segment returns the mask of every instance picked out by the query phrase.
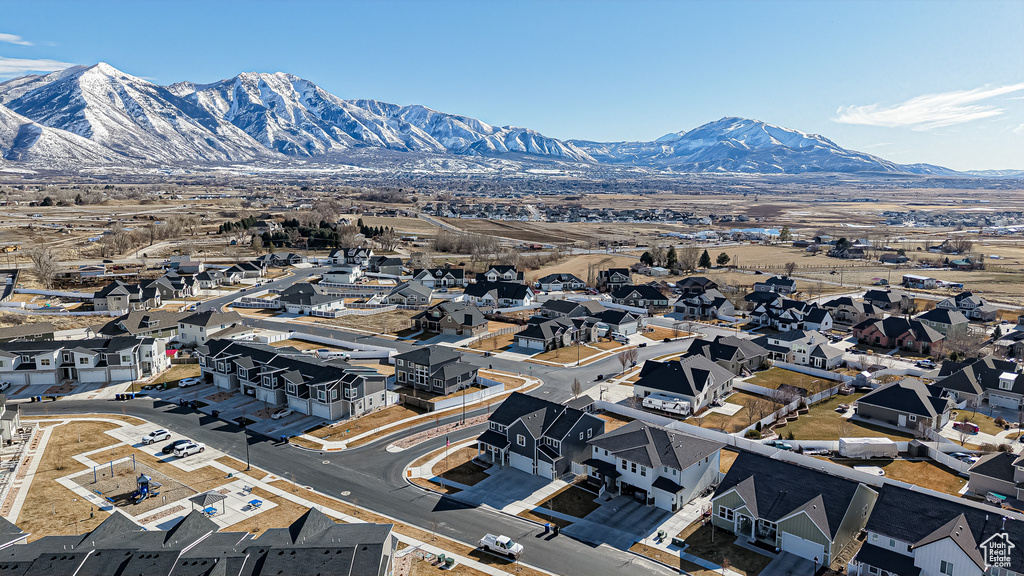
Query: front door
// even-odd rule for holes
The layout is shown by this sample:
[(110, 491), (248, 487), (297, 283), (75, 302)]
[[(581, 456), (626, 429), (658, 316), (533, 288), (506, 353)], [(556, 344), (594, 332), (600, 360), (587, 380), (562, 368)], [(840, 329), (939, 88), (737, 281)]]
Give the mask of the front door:
[(907, 422), (907, 418), (905, 414), (900, 414), (898, 417), (898, 426), (902, 427), (906, 427)]
[(735, 533), (753, 539), (753, 520), (751, 517), (741, 514), (737, 515)]

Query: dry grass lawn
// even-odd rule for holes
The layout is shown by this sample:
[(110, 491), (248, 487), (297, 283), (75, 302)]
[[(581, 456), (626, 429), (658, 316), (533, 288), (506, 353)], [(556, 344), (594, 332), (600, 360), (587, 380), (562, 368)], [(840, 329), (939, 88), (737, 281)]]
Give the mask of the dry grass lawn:
[(724, 449), (721, 451), (720, 462), (720, 470), (723, 474), (727, 473), (738, 456), (739, 452), (732, 450)]
[(320, 426), (308, 431), (307, 434), (326, 440), (341, 441), (401, 420), (424, 414), (423, 410), (417, 408), (394, 405), (370, 413), (353, 420), (344, 421), (324, 426)]
[(529, 360), (538, 361), (564, 363), (574, 362), (578, 359), (582, 362), (589, 358), (597, 355), (603, 353), (603, 350), (593, 348), (591, 344), (583, 346), (570, 346), (556, 349), (534, 355)]
[(811, 395), (829, 388), (838, 383), (823, 378), (819, 378), (782, 368), (772, 368), (756, 373), (746, 382), (774, 390), (783, 384), (787, 384), (806, 389)]
[(249, 476), (257, 480), (261, 480), (267, 476), (267, 472), (251, 466), (250, 471), (246, 471), (244, 463), (230, 456), (225, 455), (218, 458), (215, 460), (219, 463), (229, 467), (238, 472), (244, 472)]
[(836, 463), (851, 467), (856, 466), (876, 466), (883, 469), (887, 478), (917, 485), (926, 488), (950, 494), (957, 495), (966, 483), (967, 479), (962, 477), (945, 467), (929, 461), (915, 461), (884, 459), (860, 460), (847, 460), (835, 460)]
[(605, 421), (605, 433), (610, 432), (622, 427), (634, 420), (633, 418), (618, 415), (610, 413), (595, 414), (597, 416)]
[[(722, 565), (724, 559), (728, 558), (730, 569), (744, 575), (752, 576), (758, 574), (771, 562), (771, 558), (739, 546), (735, 544), (735, 535), (715, 527), (710, 522), (706, 525), (701, 526), (701, 520), (697, 520), (677, 535), (689, 545), (686, 550), (689, 553), (718, 565)], [(712, 530), (717, 531), (712, 543)]]
[(271, 343), (269, 345), (276, 348), (287, 347), (291, 347), (300, 350), (314, 350), (325, 349), (337, 351), (344, 351), (343, 349), (334, 347), (328, 345), (316, 343), (298, 339), (286, 339)]
[(247, 532), (257, 536), (272, 528), (279, 528), (288, 526), (308, 511), (307, 507), (279, 497), (263, 489), (257, 487), (252, 490), (252, 496), (276, 503), (275, 507), (260, 513), (251, 516), (242, 521), (227, 527), (223, 531)]
[(68, 535), (84, 533), (94, 528), (107, 517), (107, 513), (95, 510), (91, 504), (57, 482), (56, 479), (73, 473), (86, 470), (85, 466), (74, 460), (71, 455), (91, 451), (117, 443), (114, 438), (104, 433), (118, 426), (114, 424), (101, 422), (72, 422), (55, 428), (45, 450), (19, 516), (15, 523), (31, 535), (29, 539), (34, 540), (47, 535)]
[(731, 416), (713, 412), (707, 412), (700, 418), (692, 417), (687, 420), (689, 423), (707, 428), (721, 430), (731, 434), (742, 430), (758, 420), (759, 414), (751, 414), (750, 407), (756, 402), (764, 400), (764, 398), (747, 392), (737, 392), (728, 397), (726, 402), (742, 406), (740, 410)]
[(155, 384), (169, 383), (172, 382), (176, 383), (180, 380), (186, 378), (199, 377), (201, 374), (201, 368), (199, 364), (178, 364), (170, 366), (172, 367), (155, 377), (150, 383)]
[(490, 351), (503, 350), (512, 346), (514, 342), (515, 334), (510, 333), (482, 339), (467, 346), (471, 349)]
[(471, 462), (477, 455), (477, 449), (473, 447), (465, 447), (457, 450), (449, 451), (447, 459), (440, 460), (431, 470), (433, 474), (447, 480), (467, 485), (474, 485), (488, 477), (484, 467)]
[(835, 440), (841, 437), (887, 437), (895, 441), (911, 441), (914, 437), (882, 426), (852, 421), (843, 418), (835, 410), (839, 403), (853, 404), (862, 394), (838, 395), (810, 407), (809, 413), (801, 415), (797, 420), (781, 427), (776, 428), (776, 432), (787, 438), (791, 431), (796, 440)]

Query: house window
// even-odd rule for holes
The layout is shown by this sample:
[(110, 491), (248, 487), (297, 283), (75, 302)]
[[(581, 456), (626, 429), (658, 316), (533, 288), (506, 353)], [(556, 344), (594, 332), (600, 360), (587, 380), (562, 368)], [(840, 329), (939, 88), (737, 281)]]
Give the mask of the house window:
[(584, 433), (581, 431), (579, 435), (579, 439), (582, 440), (584, 439)]
[(622, 460), (621, 463), (621, 468), (624, 470), (628, 469), (627, 468), (627, 464), (625, 460)]
[(894, 548), (896, 543), (895, 539), (891, 538), (889, 540), (889, 547)]
[(587, 439), (592, 438), (593, 429), (588, 429), (587, 432)]
[(631, 470), (629, 470), (633, 473), (636, 473), (637, 471), (637, 464), (635, 463), (631, 463)]
[(869, 574), (877, 576), (880, 575), (880, 569), (878, 568), (873, 566), (869, 566), (868, 569)]
[(874, 534), (872, 534), (872, 540), (873, 542), (877, 542), (878, 538), (878, 534), (876, 533)]
[(396, 362), (398, 366), (404, 366), (404, 360), (400, 359), (397, 359)]
[(640, 466), (640, 475), (644, 477), (646, 477), (647, 473), (646, 467), (644, 466)]
[(406, 373), (404, 372), (398, 372), (398, 381), (403, 382), (407, 381), (406, 380)]
[(954, 573), (954, 565), (948, 561), (942, 560), (940, 563), (940, 573), (945, 575), (952, 576)]
[[(45, 358), (40, 360), (40, 365), (43, 366), (50, 366), (51, 362), (50, 359), (45, 359)], [(3, 365), (1, 361), (0, 363), (0, 367), (4, 366)]]
[(127, 363), (131, 361), (131, 356), (128, 356), (122, 355), (121, 358), (122, 363)]
[(719, 507), (719, 516), (723, 519), (730, 522), (734, 520), (734, 511), (725, 507)]
[(517, 436), (517, 445), (524, 447), (526, 446), (525, 437), (525, 436), (520, 434), (518, 435)]
[(909, 421), (912, 422), (916, 422), (917, 420), (917, 416), (915, 415), (909, 415)]
[(4, 360), (0, 360), (0, 368), (6, 367), (5, 366), (5, 362)]
[(86, 357), (83, 357), (79, 358), (79, 363), (80, 365), (84, 365), (88, 364), (88, 358)]

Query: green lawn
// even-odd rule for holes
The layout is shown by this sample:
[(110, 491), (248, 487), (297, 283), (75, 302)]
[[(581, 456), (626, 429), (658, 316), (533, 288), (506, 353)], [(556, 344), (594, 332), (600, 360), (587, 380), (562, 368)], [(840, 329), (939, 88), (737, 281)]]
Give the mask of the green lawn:
[(781, 437), (787, 437), (791, 431), (795, 439), (802, 440), (835, 440), (841, 437), (888, 437), (895, 441), (913, 441), (913, 437), (885, 427), (844, 420), (835, 409), (841, 403), (852, 404), (864, 394), (854, 394), (852, 395), (838, 395), (810, 407), (809, 413), (801, 415), (797, 420), (776, 430)]
[(806, 389), (809, 393), (813, 394), (831, 387), (838, 383), (826, 379), (820, 378), (781, 368), (772, 368), (765, 371), (755, 373), (753, 377), (746, 382), (775, 390), (782, 384), (788, 384)]
[(996, 425), (993, 418), (980, 412), (972, 415), (971, 410), (957, 410), (957, 421), (967, 420), (979, 426), (981, 432), (986, 434), (995, 435), (1004, 431), (1004, 428)]

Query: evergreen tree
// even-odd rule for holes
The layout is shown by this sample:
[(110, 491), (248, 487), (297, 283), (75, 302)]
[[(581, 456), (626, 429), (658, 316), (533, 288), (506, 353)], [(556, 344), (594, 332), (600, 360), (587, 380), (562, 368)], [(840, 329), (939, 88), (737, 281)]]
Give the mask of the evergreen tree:
[(649, 251), (645, 251), (640, 258), (641, 263), (647, 266), (653, 266), (653, 258)]
[(666, 267), (670, 269), (675, 268), (678, 263), (678, 258), (675, 247), (673, 246), (669, 248), (669, 249), (666, 255)]
[(717, 256), (716, 261), (719, 267), (724, 267), (729, 263), (730, 259), (727, 253), (723, 252)]
[(780, 232), (779, 241), (784, 242), (790, 241), (791, 237), (791, 232), (789, 226), (784, 226)]
[(710, 268), (712, 264), (710, 256), (706, 248), (700, 258), (698, 265), (701, 268)]

